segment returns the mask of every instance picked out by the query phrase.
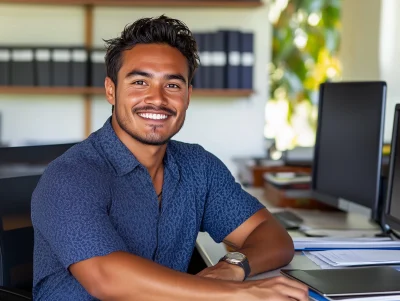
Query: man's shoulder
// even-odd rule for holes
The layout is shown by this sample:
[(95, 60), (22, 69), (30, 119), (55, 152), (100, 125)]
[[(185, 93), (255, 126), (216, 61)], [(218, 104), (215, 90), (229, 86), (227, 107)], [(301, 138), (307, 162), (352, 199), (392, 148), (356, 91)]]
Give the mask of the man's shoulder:
[(220, 168), (224, 166), (222, 162), (213, 154), (200, 145), (198, 144), (187, 143), (173, 140), (174, 141), (170, 141), (170, 149), (172, 152), (174, 157), (181, 165), (194, 166), (198, 169), (199, 166), (202, 166), (202, 169), (207, 170), (211, 169)]
[(199, 144), (189, 143), (173, 140), (169, 144), (169, 148), (174, 157), (176, 161), (180, 163), (180, 165), (185, 165), (200, 164), (204, 166), (210, 161), (210, 156), (214, 156)]
[(201, 145), (192, 143), (188, 143), (175, 140), (171, 140), (169, 143), (169, 146), (173, 152), (175, 156), (194, 157), (202, 156), (206, 156), (210, 153), (204, 149)]
[(49, 164), (45, 171), (45, 174), (52, 174), (52, 176), (60, 176), (64, 178), (69, 175), (76, 177), (82, 175), (86, 175), (97, 178), (103, 177), (107, 174), (108, 166), (106, 162), (99, 152), (98, 152), (89, 138), (73, 146), (60, 156)]

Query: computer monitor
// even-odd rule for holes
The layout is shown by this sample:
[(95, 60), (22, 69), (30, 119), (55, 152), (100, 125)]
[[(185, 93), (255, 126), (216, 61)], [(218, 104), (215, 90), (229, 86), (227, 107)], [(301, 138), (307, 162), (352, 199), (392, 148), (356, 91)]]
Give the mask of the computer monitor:
[(399, 118), (400, 120), (400, 104), (397, 104), (395, 108), (394, 122), (392, 136), (391, 148), (390, 163), (388, 181), (387, 196), (385, 204), (384, 216), (383, 221), (385, 224), (384, 228), (393, 230), (400, 233), (400, 133), (399, 129), (400, 125)]
[(376, 220), (380, 217), (379, 212), (380, 184), (384, 121), (386, 97), (386, 82), (341, 82), (339, 83), (323, 83), (320, 87), (318, 124), (314, 152), (312, 186), (312, 195), (317, 200), (348, 212), (355, 212), (363, 214)]

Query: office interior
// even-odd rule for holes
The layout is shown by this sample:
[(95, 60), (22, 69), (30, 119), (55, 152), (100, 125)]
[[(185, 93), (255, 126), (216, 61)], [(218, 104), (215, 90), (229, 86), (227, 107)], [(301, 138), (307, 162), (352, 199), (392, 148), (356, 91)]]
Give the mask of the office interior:
[[(385, 229), (380, 223), (389, 173), (390, 151), (396, 103), (400, 103), (400, 86), (397, 82), (398, 76), (397, 34), (400, 23), (396, 17), (400, 11), (400, 3), (396, 0), (339, 0), (341, 7), (341, 35), (338, 55), (342, 72), (339, 82), (382, 81), (387, 84), (382, 129), (380, 153), (383, 165), (379, 169), (379, 216), (357, 209), (352, 210), (331, 202), (317, 202), (308, 193), (313, 187), (309, 186), (301, 197), (303, 204), (267, 189), (268, 169), (266, 165), (271, 164), (273, 172), (304, 173), (313, 178), (314, 146), (283, 151), (282, 158), (272, 158), (273, 143), (264, 135), (266, 108), (270, 95), (268, 66), (271, 61), (271, 53), (273, 30), (270, 18), (272, 0), (217, 1), (219, 5), (197, 5), (192, 1), (172, 1), (175, 5), (167, 5), (168, 0), (158, 1), (158, 5), (139, 4), (130, 6), (106, 5), (80, 5), (67, 3), (54, 5), (44, 1), (0, 1), (0, 46), (31, 47), (64, 47), (89, 45), (94, 49), (101, 49), (104, 44), (103, 40), (117, 36), (126, 25), (141, 17), (165, 15), (183, 20), (193, 32), (212, 32), (220, 30), (239, 30), (253, 35), (252, 87), (245, 91), (217, 89), (199, 89), (192, 97), (184, 126), (174, 139), (191, 143), (197, 143), (220, 158), (244, 188), (273, 212), (294, 213), (288, 217), (295, 225), (285, 224), (292, 236), (344, 236), (348, 238), (384, 236)], [(2, 220), (2, 249), (8, 243), (7, 250), (2, 252), (0, 286), (28, 291), (31, 274), (32, 230), (30, 226), (29, 197), (47, 164), (73, 145), (101, 127), (111, 114), (111, 108), (100, 91), (76, 93), (68, 91), (30, 90), (24, 91), (24, 87), (0, 86), (0, 205)], [(195, 273), (206, 266), (214, 264), (229, 248), (222, 244), (216, 244), (202, 232), (198, 238), (189, 272)], [(293, 266), (297, 268), (319, 268), (296, 253)], [(19, 266), (19, 276), (14, 280), (8, 275), (14, 264)], [(278, 275), (278, 270), (254, 278)], [(305, 223), (306, 231), (300, 231), (297, 223)], [(283, 160), (295, 156), (290, 166)], [(24, 240), (30, 240), (30, 247), (24, 247)], [(277, 2), (282, 5), (293, 0)], [(88, 39), (88, 27), (92, 31)], [(23, 228), (23, 232), (12, 232)]]

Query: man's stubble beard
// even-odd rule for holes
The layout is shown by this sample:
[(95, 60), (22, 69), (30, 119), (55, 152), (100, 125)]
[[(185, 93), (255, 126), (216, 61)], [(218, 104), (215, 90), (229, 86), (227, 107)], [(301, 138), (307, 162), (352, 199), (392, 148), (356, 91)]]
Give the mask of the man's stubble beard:
[[(168, 143), (171, 139), (174, 136), (180, 131), (184, 124), (186, 115), (184, 115), (181, 123), (176, 131), (166, 138), (161, 140), (160, 134), (156, 134), (157, 128), (162, 127), (153, 124), (151, 133), (146, 135), (146, 137), (142, 137), (138, 134), (134, 133), (133, 130), (129, 129), (129, 122), (128, 118), (123, 119), (119, 116), (117, 106), (117, 101), (116, 99), (114, 108), (115, 112), (116, 120), (121, 129), (134, 139), (143, 144), (147, 145), (160, 146)], [(131, 110), (132, 115), (133, 114)]]

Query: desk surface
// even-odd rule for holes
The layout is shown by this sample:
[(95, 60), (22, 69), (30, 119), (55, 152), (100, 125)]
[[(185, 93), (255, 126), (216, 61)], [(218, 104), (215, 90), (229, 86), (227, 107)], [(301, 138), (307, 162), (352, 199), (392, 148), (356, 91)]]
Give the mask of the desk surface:
[[(356, 214), (352, 214), (341, 212), (324, 212), (317, 210), (299, 210), (290, 209), (301, 216), (304, 220), (305, 224), (313, 228), (338, 229), (344, 230), (349, 229), (358, 229), (375, 231), (373, 230), (379, 230), (378, 226), (363, 216)], [(196, 243), (196, 247), (208, 267), (214, 265), (227, 253), (227, 251), (223, 243), (215, 243), (211, 237), (206, 233), (199, 233)], [(319, 269), (319, 266), (297, 251), (295, 256), (291, 263), (284, 268), (297, 269)], [(272, 206), (264, 197), (262, 188), (246, 188), (247, 191), (254, 196), (267, 208), (272, 212), (283, 209)], [(276, 276), (280, 275), (279, 269), (257, 275), (250, 278), (252, 280)], [(289, 231), (289, 234), (293, 237), (305, 236), (303, 234), (297, 231)]]

